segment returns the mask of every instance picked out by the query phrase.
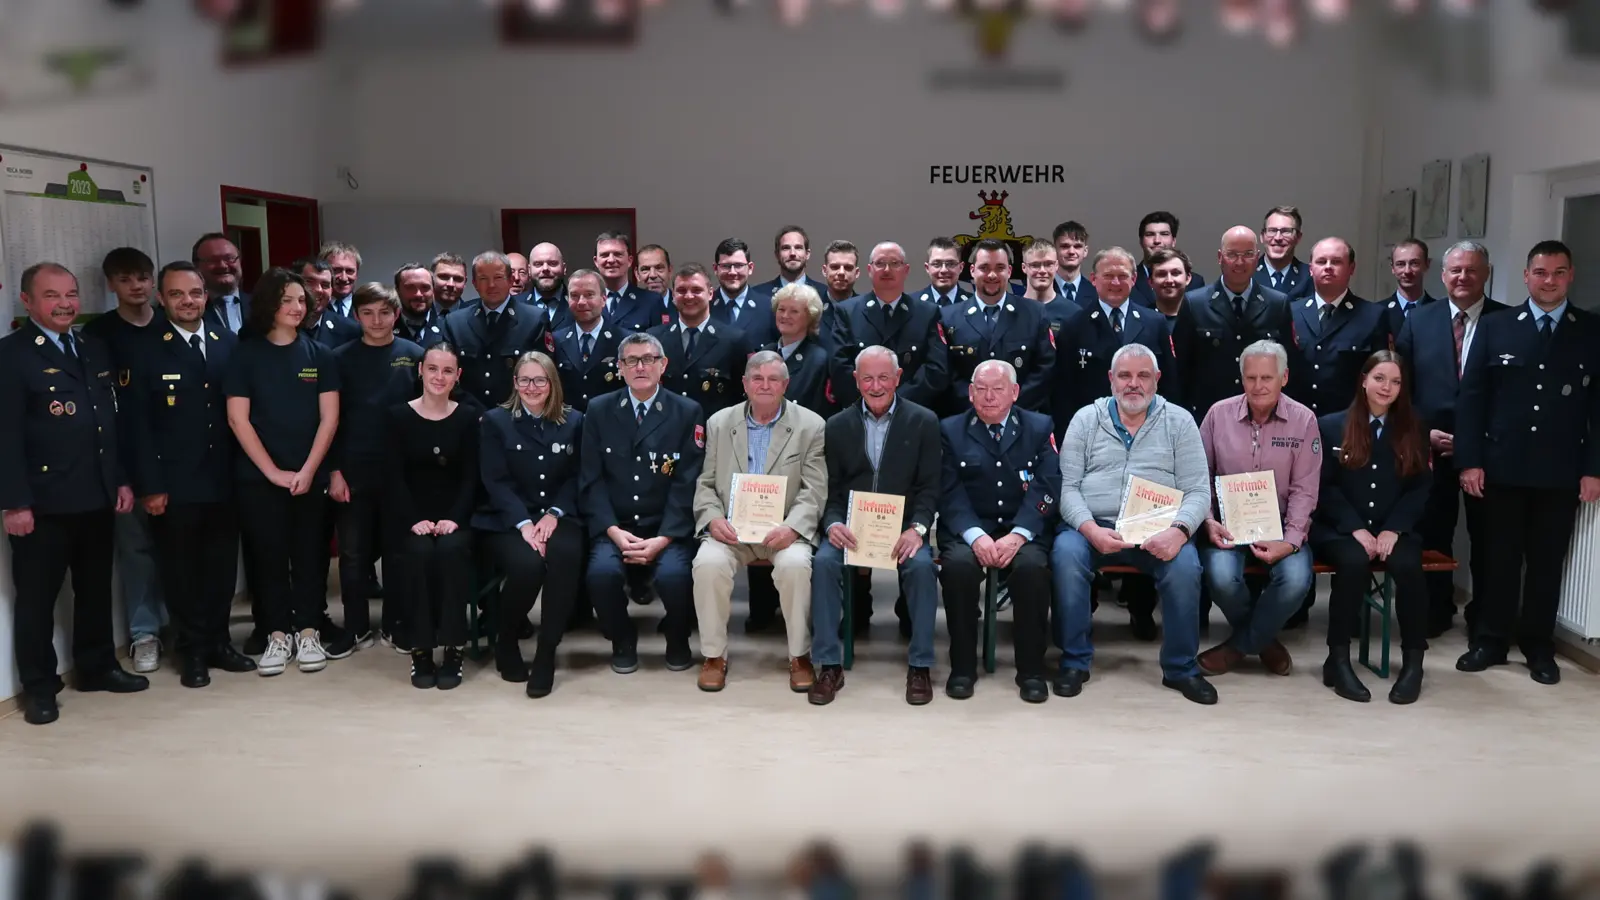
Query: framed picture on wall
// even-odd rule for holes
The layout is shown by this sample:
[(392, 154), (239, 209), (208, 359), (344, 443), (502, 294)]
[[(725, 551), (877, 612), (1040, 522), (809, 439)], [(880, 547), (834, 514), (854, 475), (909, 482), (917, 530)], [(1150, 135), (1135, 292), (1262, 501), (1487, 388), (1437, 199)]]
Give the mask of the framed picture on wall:
[(1380, 205), (1379, 246), (1391, 247), (1412, 236), (1415, 193), (1412, 189), (1406, 188), (1385, 193)]
[(1431, 161), (1423, 166), (1422, 176), (1417, 205), (1416, 236), (1423, 239), (1433, 239), (1445, 237), (1449, 233), (1450, 188), (1452, 161), (1448, 159)]
[(1479, 154), (1462, 160), (1461, 166), (1459, 208), (1459, 235), (1463, 238), (1483, 238), (1486, 234), (1487, 208), (1487, 188), (1490, 158), (1488, 154)]

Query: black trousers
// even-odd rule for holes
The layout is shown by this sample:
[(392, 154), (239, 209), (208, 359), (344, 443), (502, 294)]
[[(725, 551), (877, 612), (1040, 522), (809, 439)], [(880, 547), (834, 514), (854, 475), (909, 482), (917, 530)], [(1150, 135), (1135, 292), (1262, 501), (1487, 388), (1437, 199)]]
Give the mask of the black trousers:
[[(1420, 529), (1424, 549), (1454, 556), (1454, 541), (1461, 512), (1464, 506), (1470, 553), (1470, 576), (1472, 599), (1465, 611), (1469, 634), (1482, 605), (1476, 599), (1489, 596), (1485, 568), (1489, 551), (1483, 540), (1485, 526), (1483, 500), (1465, 494), (1460, 490), (1459, 473), (1453, 457), (1433, 454), (1434, 479)], [(1425, 574), (1428, 585), (1430, 622), (1441, 626), (1452, 621), (1456, 610), (1454, 595), (1454, 572)]]
[(498, 600), (497, 640), (503, 646), (516, 647), (520, 624), (526, 620), (536, 601), (542, 597), (543, 604), (537, 636), (537, 650), (546, 653), (553, 652), (559, 644), (569, 622), (584, 569), (583, 537), (580, 526), (569, 518), (562, 518), (548, 540), (545, 555), (541, 555), (524, 540), (518, 531), (479, 532), (495, 565), (505, 578)]
[[(460, 647), (469, 641), (467, 615), (473, 575), (473, 538), (470, 529), (459, 529), (449, 535), (441, 536), (391, 533), (387, 543), (396, 550), (386, 564), (391, 575), (385, 597), (385, 610), (403, 605), (406, 610), (404, 618), (413, 649), (430, 650), (438, 646)], [(348, 577), (352, 575), (364, 582), (366, 569), (363, 565), (348, 569), (341, 565), (342, 589), (348, 589)], [(352, 611), (347, 604), (345, 628), (355, 630), (350, 624)], [(341, 564), (343, 559), (343, 541), (341, 537)]]
[[(1353, 537), (1342, 537), (1336, 540), (1317, 542), (1313, 548), (1315, 556), (1334, 567), (1329, 603), (1328, 647), (1347, 647), (1358, 634), (1371, 563), (1365, 551)], [(1385, 565), (1395, 584), (1394, 608), (1403, 650), (1426, 650), (1428, 617), (1427, 590), (1421, 563), (1422, 543), (1416, 535), (1402, 534)]]
[[(24, 692), (53, 692), (61, 685), (53, 642), (55, 601), (70, 569), (73, 593), (73, 666), (80, 675), (96, 675), (117, 668), (112, 619), (112, 584), (114, 512), (110, 507), (92, 512), (71, 514), (34, 514), (34, 530), (27, 536), (10, 536), (14, 587), (16, 591), (13, 632), (14, 656)], [(21, 440), (16, 434), (7, 439)]]
[(1553, 634), (1557, 615), (1565, 559), (1573, 531), (1579, 500), (1577, 487), (1554, 489), (1485, 485), (1483, 500), (1486, 529), (1486, 591), (1482, 598), (1472, 643), (1506, 650), (1513, 638), (1527, 657), (1551, 656), (1554, 651)]
[[(336, 518), (338, 542), (340, 588), (344, 615), (343, 628), (357, 635), (370, 631), (370, 578), (377, 556), (380, 529), (384, 527), (382, 516), (382, 494), (380, 490), (351, 486), (349, 503), (329, 501)], [(383, 628), (389, 633), (395, 633), (391, 628), (389, 604), (385, 604)], [(406, 523), (408, 537), (410, 523)]]
[[(1052, 600), (1048, 554), (1045, 548), (1030, 541), (1019, 550), (1006, 570), (1014, 617), (1013, 636), (1018, 679), (1044, 676), (1044, 659), (1049, 637), (1049, 616)], [(950, 663), (952, 675), (976, 676), (981, 597), (985, 575), (970, 546), (961, 542), (952, 546), (941, 546), (940, 578), (950, 639)]]
[(229, 642), (229, 618), (238, 575), (239, 523), (233, 502), (214, 503), (170, 504), (162, 515), (149, 517), (170, 618), (177, 632), (176, 650), (180, 653), (207, 653)]
[(764, 617), (770, 619), (778, 614), (779, 606), (779, 597), (773, 581), (771, 567), (746, 567), (748, 583), (748, 605), (750, 617), (759, 619)]
[(259, 593), (260, 617), (257, 624), (265, 633), (280, 632), (290, 633), (319, 627), (326, 600), (326, 582), (328, 551), (326, 524), (327, 495), (316, 487), (297, 497), (271, 483), (251, 481), (239, 484), (238, 495), (242, 529), (252, 558)]

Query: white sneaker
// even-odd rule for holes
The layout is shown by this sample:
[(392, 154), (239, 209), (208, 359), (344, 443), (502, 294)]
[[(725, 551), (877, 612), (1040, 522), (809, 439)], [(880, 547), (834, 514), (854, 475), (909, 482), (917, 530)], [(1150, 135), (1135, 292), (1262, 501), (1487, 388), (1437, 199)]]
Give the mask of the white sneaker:
[(133, 642), (131, 650), (135, 672), (142, 674), (154, 672), (159, 669), (160, 645), (159, 640), (153, 636), (144, 636)]
[(308, 633), (302, 632), (297, 638), (298, 646), (297, 650), (298, 666), (301, 672), (314, 672), (322, 670), (326, 667), (328, 659), (318, 633), (314, 631)]
[(293, 655), (293, 650), (287, 636), (269, 637), (268, 645), (262, 656), (258, 659), (257, 666), (258, 675), (265, 676), (272, 676), (282, 674)]

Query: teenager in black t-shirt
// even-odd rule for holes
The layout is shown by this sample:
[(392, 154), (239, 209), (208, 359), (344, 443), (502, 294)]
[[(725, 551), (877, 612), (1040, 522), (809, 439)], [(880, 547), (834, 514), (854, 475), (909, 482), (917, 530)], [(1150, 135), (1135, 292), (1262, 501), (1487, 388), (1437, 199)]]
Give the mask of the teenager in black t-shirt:
[(339, 376), (329, 353), (298, 330), (307, 308), (306, 290), (300, 277), (277, 266), (264, 274), (254, 290), (246, 328), (251, 334), (239, 345), (225, 382), (229, 422), (242, 452), (236, 468), (241, 519), (247, 552), (253, 558), (262, 619), (256, 626), (269, 634), (268, 646), (257, 664), (260, 675), (282, 674), (291, 658), (298, 657), (301, 671), (319, 671), (328, 661), (317, 630), (324, 598), (327, 548), (323, 524), (327, 485), (326, 459), (337, 429), (339, 410)]

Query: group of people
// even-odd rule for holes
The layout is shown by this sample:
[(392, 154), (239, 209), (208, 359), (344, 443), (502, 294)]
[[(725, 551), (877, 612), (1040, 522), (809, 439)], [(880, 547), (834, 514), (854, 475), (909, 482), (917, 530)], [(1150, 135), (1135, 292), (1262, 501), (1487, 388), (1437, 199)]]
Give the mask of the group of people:
[[(900, 496), (897, 618), (908, 641), (907, 702), (931, 702), (940, 591), (950, 639), (946, 695), (973, 696), (984, 572), (999, 573), (1012, 606), (1017, 688), (1026, 702), (1079, 695), (1092, 672), (1091, 614), (1102, 567), (1132, 567), (1122, 586), (1136, 637), (1160, 640), (1161, 683), (1197, 703), (1216, 703), (1215, 678), (1257, 658), (1266, 672), (1288, 676), (1293, 664), (1278, 634), (1303, 619), (1314, 597), (1313, 558), (1334, 567), (1323, 682), (1344, 699), (1370, 700), (1348, 656), (1372, 564), (1382, 562), (1395, 580), (1403, 660), (1389, 699), (1417, 700), (1428, 639), (1451, 628), (1456, 607), (1449, 575), (1423, 576), (1423, 551), (1450, 552), (1463, 495), (1473, 558), (1465, 672), (1502, 664), (1515, 641), (1537, 682), (1559, 681), (1552, 640), (1562, 566), (1578, 503), (1600, 499), (1596, 318), (1568, 303), (1572, 254), (1557, 241), (1540, 242), (1526, 256), (1527, 301), (1514, 307), (1485, 298), (1489, 251), (1462, 241), (1442, 258), (1448, 298), (1427, 297), (1428, 246), (1412, 239), (1391, 252), (1396, 295), (1373, 303), (1349, 292), (1356, 257), (1348, 241), (1330, 236), (1299, 260), (1300, 212), (1277, 206), (1257, 230), (1237, 225), (1221, 237), (1214, 283), (1194, 272), (1170, 212), (1144, 216), (1138, 256), (1114, 245), (1089, 256), (1089, 231), (1073, 221), (1017, 253), (1001, 241), (929, 242), (926, 289), (910, 294), (905, 248), (880, 242), (866, 256), (870, 287), (859, 293), (860, 251), (844, 240), (825, 247), (821, 282), (807, 277), (812, 245), (803, 227), (785, 226), (773, 239), (777, 277), (757, 284), (750, 246), (734, 238), (717, 245), (710, 270), (612, 232), (597, 237), (592, 268), (570, 270), (555, 245), (402, 266), (388, 284), (362, 280), (360, 251), (338, 242), (241, 290), (240, 251), (220, 233), (197, 240), (190, 259), (161, 266), (127, 247), (107, 255), (103, 273), (119, 304), (78, 331), (78, 279), (53, 262), (30, 266), (20, 284), (28, 319), (0, 343), (0, 425), (22, 438), (0, 445), (0, 495), (17, 588), (15, 644), (27, 721), (54, 722), (62, 685), (51, 640), (53, 601), (70, 568), (75, 596), (73, 654), (78, 690), (141, 691), (159, 665), (161, 629), (170, 620), (181, 683), (203, 688), (212, 671), (312, 671), (381, 641), (410, 656), (413, 685), (448, 690), (461, 684), (470, 609), (483, 602), (500, 677), (549, 695), (564, 631), (597, 618), (618, 674), (640, 668), (632, 603), (662, 602), (666, 668), (693, 669), (706, 692), (726, 686), (731, 592), (741, 566), (749, 571), (748, 633), (784, 628), (791, 689), (825, 705), (844, 687), (844, 635), (870, 625), (870, 570), (850, 566), (852, 493)], [(1214, 497), (1219, 477), (1272, 471), (1282, 540), (1235, 540)], [(736, 475), (783, 475), (782, 523), (746, 542), (729, 519)], [(1131, 542), (1116, 529), (1133, 476), (1182, 493), (1169, 526)], [(135, 674), (118, 664), (111, 622), (112, 553), (123, 581)], [(241, 653), (228, 636), (240, 539), (254, 628)], [(1227, 640), (1201, 653), (1202, 622), (1214, 602), (1232, 627)], [(325, 587), (335, 538), (344, 622), (330, 620)], [(383, 614), (374, 628), (368, 603), (382, 592)]]

